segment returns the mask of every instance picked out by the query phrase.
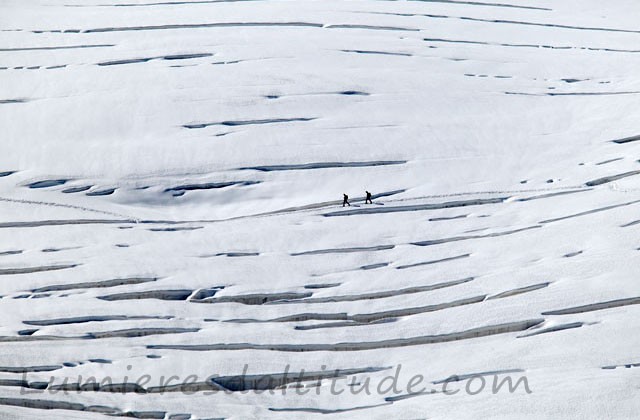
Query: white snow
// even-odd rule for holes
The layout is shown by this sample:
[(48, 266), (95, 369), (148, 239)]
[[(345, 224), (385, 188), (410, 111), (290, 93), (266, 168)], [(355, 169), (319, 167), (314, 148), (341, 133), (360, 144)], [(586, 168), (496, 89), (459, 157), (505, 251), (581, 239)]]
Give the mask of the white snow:
[[(534, 1), (214, 0), (3, 0), (0, 11), (0, 418), (106, 418), (104, 413), (159, 418), (329, 418), (532, 419), (636, 418), (639, 411), (640, 285), (637, 280), (640, 224), (638, 115), (640, 49), (639, 4), (631, 0)], [(55, 391), (57, 385), (82, 383), (92, 376), (118, 384), (135, 382), (143, 376), (144, 392)], [(214, 374), (231, 392), (151, 392), (170, 377), (203, 384)], [(270, 391), (252, 389), (251, 377), (304, 371), (317, 376)], [(493, 382), (526, 378), (514, 392), (492, 392)], [(397, 392), (385, 389), (398, 368)], [(374, 205), (364, 205), (364, 190), (374, 193)], [(341, 208), (342, 193), (350, 194), (351, 208)], [(342, 369), (339, 380), (317, 374)], [(423, 383), (407, 389), (417, 374)], [(368, 383), (371, 392), (352, 392)]]

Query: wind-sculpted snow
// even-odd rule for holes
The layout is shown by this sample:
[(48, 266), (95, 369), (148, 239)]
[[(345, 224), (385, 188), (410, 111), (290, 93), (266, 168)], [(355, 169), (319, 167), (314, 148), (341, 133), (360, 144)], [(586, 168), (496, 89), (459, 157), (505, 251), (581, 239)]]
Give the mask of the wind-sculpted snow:
[(157, 335), (191, 333), (199, 331), (199, 328), (130, 328), (130, 329), (94, 332), (89, 332), (81, 335), (71, 336), (45, 335), (15, 336), (0, 336), (0, 342), (4, 343), (27, 342), (42, 341), (49, 342), (58, 341), (93, 340), (113, 338), (126, 338), (143, 337)]
[(522, 369), (503, 369), (505, 370), (490, 371), (469, 373), (465, 374), (454, 374), (447, 378), (438, 380), (432, 381), (433, 384), (439, 384), (455, 382), (463, 381), (470, 378), (488, 376), (492, 375), (499, 374), (520, 373), (525, 371)]
[[(141, 411), (122, 411), (116, 408), (102, 405), (91, 405), (87, 406), (79, 403), (71, 403), (63, 401), (26, 398), (0, 398), (0, 405), (5, 406), (25, 407), (26, 408), (44, 410), (60, 410), (64, 413), (66, 411), (72, 411), (90, 413), (94, 413), (102, 417), (104, 415), (143, 419), (164, 419), (167, 413), (156, 411), (151, 412)], [(62, 416), (66, 416), (66, 414), (61, 414)]]
[(404, 265), (400, 265), (395, 268), (397, 269), (404, 269), (417, 267), (421, 266), (434, 264), (444, 262), (466, 258), (472, 256), (469, 254), (461, 254), (461, 255), (435, 260), (426, 261), (415, 263)]
[(36, 366), (14, 367), (0, 366), (0, 372), (13, 373), (39, 372), (45, 372), (57, 370), (62, 368), (64, 366), (58, 365), (54, 365), (50, 366)]
[(176, 227), (156, 228), (152, 228), (148, 229), (149, 231), (158, 232), (172, 232), (189, 231), (194, 230), (201, 229), (204, 227), (202, 226), (185, 226), (183, 227)]
[(138, 292), (130, 292), (99, 296), (98, 299), (110, 301), (129, 300), (150, 299), (167, 300), (171, 301), (176, 300), (186, 300), (193, 292), (193, 290), (187, 289), (172, 289), (168, 290), (154, 290)]
[(517, 20), (499, 19), (490, 19), (467, 16), (439, 15), (435, 14), (396, 14), (402, 16), (421, 16), (433, 19), (456, 19), (470, 21), (490, 23), (511, 25), (534, 26), (546, 28), (556, 28), (582, 31), (613, 32), (636, 34), (640, 33), (638, 30), (609, 27), (587, 26), (569, 25), (563, 24), (521, 21)]
[(412, 243), (412, 245), (421, 246), (429, 246), (441, 244), (451, 242), (463, 241), (476, 239), (491, 238), (495, 237), (515, 234), (533, 229), (542, 228), (541, 224), (527, 227), (511, 230), (500, 232), (492, 233), (481, 235), (473, 235), (445, 238), (415, 242)]
[(87, 29), (82, 32), (87, 33), (122, 32), (135, 31), (170, 30), (183, 29), (216, 28), (251, 27), (312, 27), (321, 28), (324, 26), (320, 23), (298, 22), (214, 22), (212, 23), (189, 24), (154, 25), (144, 26), (116, 27), (108, 27)]
[(634, 136), (627, 137), (620, 139), (612, 140), (612, 142), (619, 144), (624, 144), (633, 142), (638, 141), (640, 140), (640, 135), (636, 135)]
[(354, 295), (347, 295), (318, 298), (307, 298), (300, 300), (287, 300), (276, 302), (274, 303), (325, 303), (330, 302), (353, 301), (361, 300), (378, 299), (408, 294), (424, 292), (457, 285), (465, 283), (473, 280), (473, 278), (466, 278), (464, 279), (424, 286), (413, 287), (404, 289), (369, 293)]
[(491, 204), (496, 204), (504, 201), (509, 197), (497, 197), (499, 198), (479, 199), (429, 204), (400, 206), (392, 206), (377, 208), (368, 208), (348, 210), (326, 213), (322, 216), (328, 217), (360, 215), (367, 214), (385, 213), (406, 212), (432, 210), (450, 208)]
[(0, 256), (15, 255), (20, 254), (24, 252), (23, 250), (11, 250), (7, 251), (4, 251), (0, 252)]
[(362, 270), (368, 270), (380, 268), (388, 266), (391, 263), (385, 262), (381, 262), (383, 263), (378, 263), (366, 265), (359, 267)]
[(338, 378), (365, 373), (373, 373), (390, 369), (388, 368), (357, 368), (355, 369), (338, 369), (331, 371), (307, 372), (303, 371), (299, 372), (272, 373), (255, 375), (235, 376), (219, 376), (210, 378), (205, 382), (198, 382), (185, 385), (178, 385), (151, 387), (146, 388), (133, 384), (114, 384), (106, 385), (94, 384), (88, 387), (78, 383), (49, 386), (47, 389), (58, 391), (64, 390), (69, 391), (88, 391), (92, 392), (148, 394), (174, 392), (223, 391), (227, 392), (258, 391), (263, 391), (277, 389), (291, 383), (299, 384), (306, 382), (319, 381), (326, 379)]
[(57, 291), (62, 291), (78, 289), (97, 288), (107, 288), (125, 285), (132, 285), (158, 281), (157, 278), (135, 277), (129, 278), (122, 278), (106, 280), (94, 282), (89, 282), (75, 283), (51, 285), (39, 287), (31, 290), (32, 292), (37, 293)]
[(186, 184), (168, 188), (163, 191), (168, 192), (177, 192), (179, 193), (187, 191), (203, 190), (224, 188), (237, 185), (243, 186), (252, 185), (259, 183), (259, 181), (230, 181), (228, 182), (207, 183), (199, 184)]
[(542, 283), (506, 291), (492, 296), (487, 297), (487, 299), (498, 299), (513, 296), (524, 293), (526, 293), (544, 288), (549, 286), (550, 282)]
[(0, 275), (5, 275), (26, 274), (51, 271), (64, 270), (76, 267), (78, 264), (63, 264), (59, 265), (38, 266), (28, 267), (6, 268), (0, 269)]
[(343, 352), (393, 348), (441, 343), (453, 341), (464, 340), (500, 334), (504, 334), (526, 330), (543, 322), (543, 318), (513, 322), (476, 328), (463, 331), (431, 336), (422, 336), (400, 339), (386, 340), (374, 342), (346, 342), (331, 344), (259, 344), (241, 343), (201, 345), (149, 345), (148, 348), (153, 349), (184, 350), (191, 351), (238, 350), (260, 350), (290, 352), (307, 352), (326, 351)]
[(96, 64), (99, 66), (108, 66), (139, 63), (148, 62), (154, 60), (184, 60), (189, 59), (209, 57), (213, 56), (213, 53), (193, 53), (189, 54), (178, 54), (161, 56), (157, 57), (137, 58), (117, 60), (102, 62)]
[(129, 220), (107, 219), (71, 219), (67, 220), (44, 220), (25, 222), (10, 222), (0, 223), (0, 228), (27, 228), (36, 227), (59, 226), (75, 225), (106, 224), (121, 224), (132, 223), (134, 222)]
[(34, 182), (28, 185), (28, 187), (33, 189), (42, 188), (47, 188), (51, 187), (65, 184), (68, 180), (66, 179), (57, 179), (53, 180), (47, 180)]
[(63, 193), (76, 193), (85, 191), (89, 190), (92, 186), (88, 185), (90, 186), (83, 186), (73, 187), (62, 190)]
[(572, 323), (562, 324), (546, 328), (537, 329), (530, 333), (518, 336), (518, 338), (522, 338), (527, 337), (543, 334), (555, 332), (562, 331), (569, 329), (578, 328), (582, 327), (585, 324), (582, 322), (574, 322)]
[(202, 299), (201, 302), (210, 303), (222, 303), (231, 302), (240, 303), (246, 305), (262, 305), (268, 303), (279, 303), (280, 301), (294, 299), (301, 299), (309, 297), (313, 294), (310, 293), (282, 292), (284, 293), (254, 294), (231, 296), (225, 296)]
[(609, 91), (587, 92), (545, 92), (541, 93), (525, 92), (518, 92), (508, 91), (504, 94), (511, 95), (536, 96), (552, 96), (550, 97), (559, 96), (595, 96), (618, 95), (631, 95), (640, 94), (640, 91)]
[(640, 220), (636, 220), (629, 222), (622, 225), (620, 226), (623, 227), (627, 227), (634, 226), (638, 224), (640, 224)]
[(390, 165), (398, 165), (406, 163), (406, 161), (372, 161), (368, 162), (321, 162), (300, 164), (284, 165), (272, 165), (238, 168), (242, 170), (254, 170), (264, 172), (280, 171), (301, 170), (316, 169), (337, 168), (370, 167)]
[(640, 200), (635, 200), (629, 202), (618, 204), (608, 206), (594, 209), (556, 218), (540, 221), (541, 224), (544, 224), (556, 222), (578, 217), (589, 215), (596, 213), (612, 210), (617, 208), (630, 206), (636, 204), (640, 202)]
[(87, 196), (104, 196), (113, 194), (116, 190), (116, 188), (107, 188), (107, 189), (91, 191), (86, 193)]
[[(228, 320), (228, 322), (241, 323), (280, 322), (297, 322), (311, 320), (326, 320), (349, 321), (352, 323), (338, 323), (334, 325), (340, 327), (352, 325), (367, 324), (395, 321), (397, 318), (439, 311), (460, 306), (468, 305), (482, 302), (486, 299), (486, 295), (481, 295), (454, 301), (419, 307), (397, 309), (379, 312), (357, 314), (349, 315), (345, 313), (335, 313), (331, 314), (323, 313), (316, 313), (296, 314), (280, 318), (268, 320), (240, 319)], [(437, 287), (407, 290), (387, 293), (379, 293), (375, 295), (363, 296), (341, 296), (334, 298), (312, 300), (308, 303), (321, 303), (378, 299), (420, 292), (437, 289), (441, 287), (448, 287), (449, 285)], [(321, 324), (325, 327), (331, 326), (331, 324)], [(305, 303), (304, 300), (292, 303)]]
[(389, 250), (395, 248), (395, 245), (376, 245), (378, 246), (364, 247), (338, 248), (332, 249), (324, 249), (292, 253), (291, 256), (319, 255), (326, 254), (335, 254), (352, 253), (369, 252)]
[(304, 286), (305, 289), (318, 289), (331, 288), (335, 287), (340, 286), (341, 283), (317, 283), (315, 284), (309, 284)]
[[(503, 3), (486, 2), (476, 1), (450, 0), (408, 0), (411, 1), (418, 1), (434, 3), (441, 3), (457, 5), (459, 4), (464, 5), (479, 6), (483, 6), (503, 8), (513, 8), (533, 10), (551, 11), (553, 9), (550, 8), (522, 5)], [(392, 0), (383, 0), (386, 1), (394, 1)]]
[(623, 157), (617, 157), (619, 158), (614, 158), (605, 160), (600, 162), (597, 162), (596, 165), (603, 165), (611, 163), (622, 160), (625, 158)]
[(463, 219), (469, 216), (467, 215), (455, 215), (457, 216), (443, 217), (436, 217), (428, 219), (430, 221), (443, 221), (459, 219)]
[(36, 320), (27, 320), (22, 322), (25, 324), (39, 326), (62, 325), (82, 323), (93, 322), (99, 322), (125, 320), (152, 319), (169, 319), (173, 318), (169, 316), (165, 317), (141, 316), (113, 315), (107, 315), (103, 316), (88, 316), (58, 319)]
[(602, 369), (606, 369), (611, 370), (619, 368), (626, 368), (628, 369), (634, 367), (640, 367), (640, 363), (626, 363), (628, 364), (617, 365), (607, 366), (603, 366)]
[(585, 185), (590, 186), (595, 186), (604, 184), (619, 180), (628, 177), (640, 174), (640, 170), (634, 170), (636, 171), (631, 171), (623, 173), (600, 178), (586, 182)]
[(278, 408), (270, 407), (269, 410), (275, 412), (290, 412), (322, 414), (322, 415), (329, 414), (334, 414), (350, 412), (370, 409), (374, 408), (381, 407), (391, 404), (391, 402), (386, 402), (388, 403), (384, 403), (373, 405), (352, 407), (348, 408), (336, 409), (326, 409), (306, 407), (298, 408)]
[(589, 189), (583, 189), (579, 190), (574, 190), (554, 192), (549, 193), (545, 194), (528, 197), (520, 198), (517, 199), (517, 201), (529, 201), (533, 200), (544, 199), (558, 196), (563, 195), (573, 194), (582, 192), (589, 191)]
[(373, 54), (382, 55), (399, 56), (410, 57), (413, 55), (412, 54), (396, 52), (383, 51), (363, 50), (342, 50), (342, 52), (361, 54)]
[(568, 258), (574, 257), (579, 255), (583, 253), (582, 249), (581, 251), (577, 251), (568, 253), (564, 255), (563, 256), (563, 257)]
[(71, 45), (49, 46), (26, 47), (6, 48), (0, 48), (0, 52), (25, 51), (34, 51), (57, 50), (77, 49), (92, 48), (101, 48), (112, 47), (117, 46), (114, 44), (95, 44), (91, 45)]
[(385, 318), (369, 322), (361, 322), (349, 320), (315, 324), (297, 325), (293, 328), (296, 330), (309, 330), (329, 328), (341, 328), (348, 327), (367, 326), (388, 323), (396, 322), (399, 318)]
[(549, 311), (543, 312), (543, 315), (561, 315), (574, 314), (593, 311), (596, 311), (624, 306), (640, 304), (640, 297), (631, 297), (633, 298), (628, 298), (602, 302), (569, 308)]
[(196, 123), (186, 124), (182, 127), (189, 129), (199, 129), (217, 125), (231, 127), (251, 125), (255, 125), (272, 124), (294, 122), (305, 122), (314, 120), (314, 117), (295, 117), (291, 118), (276, 118), (266, 119), (244, 120), (223, 121), (217, 122)]
[(523, 44), (501, 43), (486, 42), (482, 41), (462, 40), (431, 38), (423, 38), (424, 41), (435, 43), (452, 43), (477, 45), (494, 46), (504, 47), (527, 48), (561, 50), (575, 50), (598, 51), (610, 52), (629, 53), (640, 53), (640, 50), (634, 49), (622, 49), (602, 48), (578, 46), (560, 46), (544, 44)]
[(28, 102), (28, 100), (24, 98), (17, 98), (13, 99), (0, 99), (0, 104), (11, 104), (24, 103)]
[[(238, 257), (248, 257), (257, 256), (261, 255), (257, 252), (221, 252), (223, 253), (219, 253), (212, 255), (215, 256)], [(204, 258), (209, 256), (202, 256)]]
[(636, 418), (640, 408), (634, 375), (638, 369), (640, 290), (637, 275), (640, 219), (638, 143), (639, 2), (496, 0), (322, 1), (230, 0), (6, 0), (0, 3), (0, 288), (0, 418), (310, 419)]

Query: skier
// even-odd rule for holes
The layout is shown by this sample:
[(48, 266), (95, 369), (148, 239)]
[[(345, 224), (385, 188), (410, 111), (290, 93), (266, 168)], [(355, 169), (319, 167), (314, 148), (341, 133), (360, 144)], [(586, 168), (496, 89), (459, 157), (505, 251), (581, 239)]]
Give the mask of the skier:
[(368, 191), (366, 191), (366, 197), (365, 204), (373, 204), (372, 201), (372, 194)]
[(346, 207), (344, 206), (346, 205), (350, 206), (350, 204), (348, 200), (348, 198), (349, 198), (347, 194), (343, 194), (343, 202), (342, 207)]

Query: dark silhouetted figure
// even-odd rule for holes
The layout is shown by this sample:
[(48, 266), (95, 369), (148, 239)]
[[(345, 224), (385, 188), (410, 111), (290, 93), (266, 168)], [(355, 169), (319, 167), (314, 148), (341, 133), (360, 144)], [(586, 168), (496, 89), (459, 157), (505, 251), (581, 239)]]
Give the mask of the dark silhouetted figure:
[(343, 202), (342, 206), (344, 207), (346, 205), (350, 206), (350, 204), (348, 200), (348, 198), (349, 198), (347, 194), (343, 194)]
[(373, 204), (372, 201), (372, 194), (368, 191), (366, 191), (366, 197), (365, 204)]

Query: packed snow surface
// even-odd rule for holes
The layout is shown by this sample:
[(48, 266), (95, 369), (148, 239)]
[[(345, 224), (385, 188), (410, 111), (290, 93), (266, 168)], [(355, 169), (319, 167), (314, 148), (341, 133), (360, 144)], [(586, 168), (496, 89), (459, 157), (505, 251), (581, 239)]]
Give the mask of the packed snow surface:
[[(640, 413), (640, 285), (638, 278), (640, 239), (640, 78), (640, 4), (634, 0), (385, 1), (283, 0), (2, 0), (0, 10), (0, 419), (100, 419), (106, 416), (175, 419), (231, 418), (632, 419)], [(351, 207), (342, 208), (342, 193), (350, 195)], [(496, 383), (510, 380), (514, 386), (495, 390)], [(364, 204), (365, 189), (373, 193), (373, 204)]]

